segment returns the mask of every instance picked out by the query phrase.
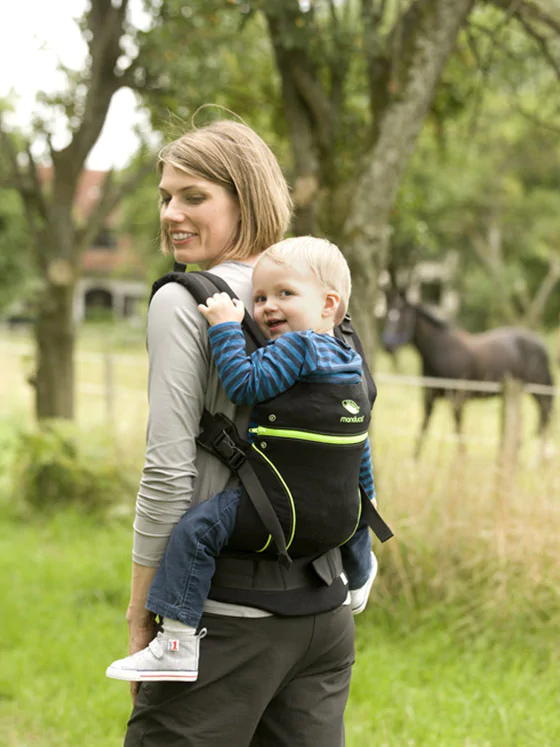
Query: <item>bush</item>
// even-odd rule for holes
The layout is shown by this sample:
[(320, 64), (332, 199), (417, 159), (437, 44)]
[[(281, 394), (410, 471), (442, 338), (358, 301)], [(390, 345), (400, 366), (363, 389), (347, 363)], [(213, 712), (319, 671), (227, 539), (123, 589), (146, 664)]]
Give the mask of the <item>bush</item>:
[(13, 488), (15, 496), (36, 512), (52, 512), (67, 506), (76, 506), (88, 513), (102, 513), (134, 492), (133, 482), (122, 463), (115, 445), (105, 437), (90, 431), (86, 439), (80, 439), (75, 426), (65, 421), (50, 421), (34, 428), (19, 432), (14, 455), (14, 473)]

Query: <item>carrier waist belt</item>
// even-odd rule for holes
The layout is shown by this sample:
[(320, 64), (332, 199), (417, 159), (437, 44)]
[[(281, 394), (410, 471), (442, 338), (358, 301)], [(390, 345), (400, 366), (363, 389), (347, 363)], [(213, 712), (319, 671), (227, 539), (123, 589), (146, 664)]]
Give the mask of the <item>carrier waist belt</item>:
[(263, 591), (284, 591), (309, 587), (329, 586), (342, 574), (343, 568), (340, 553), (336, 548), (316, 558), (299, 558), (294, 560), (288, 568), (278, 563), (275, 558), (255, 558), (254, 554), (240, 555), (221, 554), (216, 560), (216, 568), (212, 583), (214, 586)]
[(342, 571), (340, 551), (336, 549), (315, 558), (298, 558), (287, 568), (273, 559), (261, 557), (255, 560), (255, 555), (222, 555), (218, 557), (209, 596), (213, 600), (258, 608), (280, 616), (289, 617), (319, 614), (335, 609), (344, 603), (348, 590)]

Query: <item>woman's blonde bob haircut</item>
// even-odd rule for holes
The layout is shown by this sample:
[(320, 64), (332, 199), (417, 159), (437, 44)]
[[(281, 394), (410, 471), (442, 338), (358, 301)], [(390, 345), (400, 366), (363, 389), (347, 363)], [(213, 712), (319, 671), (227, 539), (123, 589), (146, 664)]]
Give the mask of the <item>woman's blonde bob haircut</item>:
[[(292, 203), (287, 184), (275, 156), (262, 139), (249, 127), (243, 123), (229, 120), (220, 120), (190, 131), (163, 147), (158, 156), (158, 170), (161, 175), (164, 165), (169, 165), (188, 174), (219, 184), (230, 192), (238, 200), (240, 211), (240, 221), (237, 233), (232, 243), (213, 264), (218, 264), (228, 259), (242, 260), (258, 254), (272, 244), (282, 239), (289, 225), (292, 212)], [(173, 254), (173, 247), (163, 223), (161, 229), (161, 249), (164, 254)]]
[(335, 324), (341, 323), (348, 309), (351, 292), (351, 274), (347, 261), (338, 247), (327, 240), (310, 236), (300, 236), (283, 240), (271, 246), (260, 255), (255, 265), (255, 269), (263, 260), (268, 259), (279, 265), (289, 267), (304, 275), (311, 273), (324, 287), (337, 293), (340, 297), (340, 304), (335, 319)]

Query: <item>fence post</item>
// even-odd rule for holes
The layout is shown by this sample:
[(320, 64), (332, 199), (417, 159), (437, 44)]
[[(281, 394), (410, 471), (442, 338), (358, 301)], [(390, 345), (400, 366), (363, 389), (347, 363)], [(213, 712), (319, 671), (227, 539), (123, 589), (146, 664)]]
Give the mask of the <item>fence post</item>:
[(500, 466), (504, 475), (513, 473), (515, 469), (519, 450), (521, 431), (521, 405), (523, 389), (523, 382), (515, 379), (508, 375), (504, 380), (502, 401), (501, 422)]
[(110, 426), (114, 425), (115, 376), (114, 378), (114, 361), (113, 354), (107, 349), (104, 354), (104, 368), (105, 390), (105, 400), (107, 421)]

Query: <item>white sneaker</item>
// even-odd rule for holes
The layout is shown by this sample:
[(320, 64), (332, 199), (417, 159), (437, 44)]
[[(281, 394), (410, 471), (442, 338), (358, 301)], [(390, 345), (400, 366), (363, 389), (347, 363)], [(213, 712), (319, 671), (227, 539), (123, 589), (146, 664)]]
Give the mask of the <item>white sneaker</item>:
[(130, 656), (113, 662), (106, 670), (106, 676), (115, 679), (129, 681), (195, 681), (198, 676), (199, 648), (201, 639), (206, 636), (207, 629), (203, 628), (200, 632), (193, 635), (179, 635), (172, 633), (159, 632), (146, 648)]
[(355, 590), (350, 590), (350, 602), (353, 615), (360, 614), (365, 608), (367, 604), (370, 591), (378, 570), (378, 562), (376, 557), (372, 551), (371, 556), (372, 565), (369, 576), (365, 584), (361, 587)]

